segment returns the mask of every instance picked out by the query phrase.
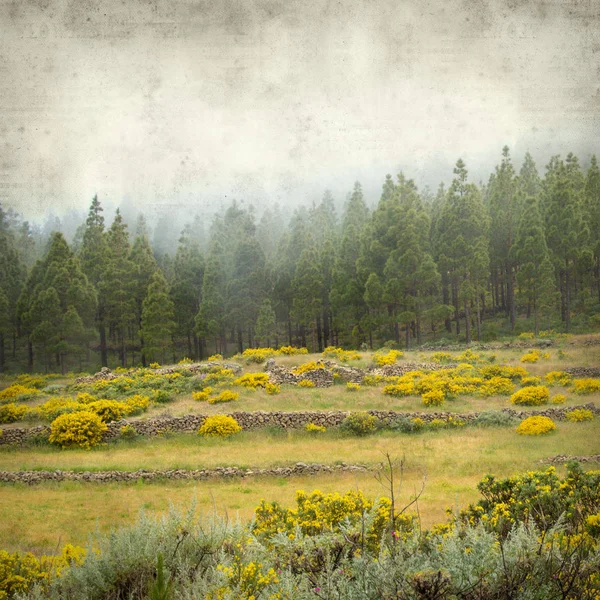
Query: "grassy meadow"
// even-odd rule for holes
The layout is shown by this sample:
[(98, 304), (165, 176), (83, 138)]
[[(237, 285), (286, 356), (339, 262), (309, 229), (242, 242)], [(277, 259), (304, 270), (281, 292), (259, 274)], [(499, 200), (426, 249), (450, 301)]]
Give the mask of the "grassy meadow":
[[(86, 471), (154, 469), (194, 469), (227, 466), (258, 468), (293, 465), (297, 462), (362, 464), (376, 469), (388, 454), (404, 467), (396, 492), (407, 504), (425, 481), (425, 488), (417, 507), (425, 527), (444, 520), (446, 507), (462, 507), (478, 498), (476, 485), (487, 472), (502, 476), (544, 468), (540, 460), (557, 454), (588, 455), (600, 453), (600, 419), (581, 423), (558, 422), (556, 431), (544, 436), (519, 436), (513, 427), (464, 427), (407, 433), (384, 430), (358, 438), (333, 429), (317, 435), (302, 431), (282, 431), (271, 429), (244, 432), (230, 438), (206, 438), (193, 434), (172, 434), (162, 437), (115, 441), (89, 450), (77, 449), (63, 450), (47, 444), (16, 447), (0, 446), (0, 471), (37, 470), (67, 470)], [(119, 484), (47, 483), (30, 487), (22, 484), (0, 484), (0, 548), (50, 553), (66, 543), (85, 544), (88, 534), (96, 529), (103, 531), (134, 521), (140, 509), (153, 513), (165, 512), (170, 503), (187, 506), (194, 502), (198, 511), (225, 514), (231, 519), (249, 519), (261, 498), (292, 504), (297, 489), (342, 492), (359, 488), (369, 496), (388, 495), (372, 471), (285, 478), (263, 476), (192, 482), (157, 481), (150, 483)], [(238, 411), (351, 410), (445, 411), (458, 412), (497, 410), (511, 406), (509, 396), (459, 396), (440, 407), (424, 407), (419, 396), (396, 398), (382, 394), (382, 385), (348, 392), (343, 384), (324, 389), (283, 386), (279, 395), (227, 385), (241, 394), (237, 401), (213, 405), (194, 401), (190, 392), (178, 395), (170, 404), (153, 405), (135, 420), (165, 414), (176, 416), (191, 413), (215, 414)], [(599, 346), (582, 346), (575, 338), (547, 350), (549, 357), (530, 365), (519, 361), (527, 349), (510, 348), (479, 352), (487, 364), (522, 366), (534, 377), (571, 366), (599, 366), (600, 360)], [(550, 393), (567, 395), (566, 407), (592, 402), (600, 405), (600, 393), (575, 395), (566, 387), (552, 387)], [(317, 354), (276, 358), (277, 363), (290, 368), (320, 358)], [(399, 362), (430, 362), (433, 352), (406, 352)], [(361, 359), (347, 364), (364, 367), (372, 363), (370, 353), (361, 353)], [(36, 421), (9, 423), (2, 428), (32, 426)], [(261, 365), (244, 365), (245, 372), (260, 372)], [(27, 402), (31, 406), (40, 405), (46, 398), (35, 398)], [(598, 468), (597, 463), (587, 463), (585, 468)]]

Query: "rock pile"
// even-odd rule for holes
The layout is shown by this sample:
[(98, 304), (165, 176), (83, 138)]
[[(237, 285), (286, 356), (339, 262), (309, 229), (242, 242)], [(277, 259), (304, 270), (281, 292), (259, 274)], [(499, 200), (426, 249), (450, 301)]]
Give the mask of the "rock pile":
[(22, 471), (16, 472), (0, 471), (0, 482), (7, 483), (13, 483), (18, 482), (30, 485), (51, 481), (72, 481), (101, 483), (147, 481), (166, 479), (171, 480), (202, 480), (218, 478), (226, 478), (256, 476), (268, 476), (285, 477), (337, 472), (363, 472), (369, 469), (363, 465), (350, 465), (343, 463), (339, 465), (328, 465), (316, 463), (310, 464), (299, 462), (293, 466), (259, 469), (247, 469), (236, 467), (219, 467), (212, 469), (186, 470), (182, 469), (161, 470), (114, 471), (85, 472), (61, 471)]
[(568, 367), (563, 370), (575, 377), (589, 377), (596, 378), (600, 377), (600, 367)]
[(595, 455), (583, 456), (577, 456), (571, 457), (567, 455), (559, 455), (552, 457), (540, 460), (540, 463), (545, 464), (562, 464), (571, 461), (575, 461), (584, 463), (589, 462), (600, 462), (600, 453)]

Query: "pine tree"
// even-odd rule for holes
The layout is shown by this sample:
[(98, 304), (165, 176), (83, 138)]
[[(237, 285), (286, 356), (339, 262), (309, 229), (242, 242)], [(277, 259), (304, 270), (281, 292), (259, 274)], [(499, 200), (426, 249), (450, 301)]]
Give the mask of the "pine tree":
[[(103, 210), (96, 194), (91, 204), (86, 222), (80, 251), (78, 255), (82, 269), (89, 281), (97, 290), (100, 283), (103, 279), (107, 268), (108, 256), (108, 247), (104, 227), (104, 218), (101, 214)], [(105, 317), (105, 303), (102, 294), (98, 294), (97, 311), (95, 319), (100, 338), (101, 366), (108, 366), (108, 356)]]
[(590, 166), (587, 172), (585, 190), (585, 216), (590, 234), (590, 239), (589, 244), (593, 257), (593, 268), (597, 297), (600, 303), (600, 171), (595, 154), (591, 160)]
[(175, 318), (177, 326), (176, 333), (187, 340), (187, 356), (199, 360), (202, 355), (202, 349), (195, 331), (195, 317), (198, 312), (202, 295), (202, 284), (205, 266), (203, 257), (190, 226), (186, 226), (181, 235), (174, 261), (174, 274), (171, 293), (175, 308)]
[[(488, 191), (489, 201), (490, 229), (490, 248), (489, 252), (494, 296), (497, 305), (502, 304), (510, 321), (512, 331), (516, 323), (516, 309), (514, 287), (515, 265), (512, 258), (511, 250), (518, 226), (519, 208), (516, 178), (509, 154), (509, 150), (506, 145), (502, 151), (502, 161), (500, 166), (496, 167), (495, 176), (491, 178)], [(505, 301), (500, 303), (499, 296)], [(498, 294), (501, 285), (502, 293)]]
[(585, 247), (588, 232), (583, 220), (582, 210), (583, 178), (579, 170), (576, 160), (570, 153), (566, 163), (561, 160), (553, 159), (549, 165), (544, 185), (545, 197), (546, 239), (560, 283), (561, 305), (561, 313), (567, 332), (571, 330), (572, 296), (577, 261), (581, 249)]
[(465, 319), (466, 342), (471, 343), (471, 330), (470, 313), (471, 305), (475, 300), (477, 315), (477, 323), (480, 323), (482, 287), (484, 283), (484, 274), (487, 275), (489, 260), (487, 249), (488, 243), (487, 233), (488, 229), (488, 222), (479, 191), (475, 185), (467, 183), (467, 171), (463, 161), (459, 159), (454, 170), (455, 177), (449, 189), (439, 220), (438, 258), (440, 272), (446, 272), (450, 283), (452, 302), (455, 307), (456, 333), (459, 334), (459, 326), (460, 306), (464, 307)]
[(276, 329), (275, 314), (270, 301), (267, 297), (261, 304), (258, 315), (255, 328), (255, 336), (257, 341), (262, 345), (269, 347), (276, 334)]
[(161, 270), (157, 270), (152, 277), (142, 309), (142, 335), (144, 339), (144, 347), (143, 351), (146, 361), (151, 362), (160, 358), (160, 362), (165, 362), (168, 351), (172, 349), (172, 335), (175, 329), (174, 314), (174, 305), (170, 298), (168, 284)]
[(529, 196), (526, 200), (515, 242), (511, 250), (512, 258), (519, 266), (517, 277), (519, 288), (519, 294), (532, 306), (534, 317), (534, 330), (536, 337), (539, 330), (539, 312), (552, 307), (556, 294), (554, 270), (551, 261), (544, 233), (543, 222), (539, 211), (537, 198)]

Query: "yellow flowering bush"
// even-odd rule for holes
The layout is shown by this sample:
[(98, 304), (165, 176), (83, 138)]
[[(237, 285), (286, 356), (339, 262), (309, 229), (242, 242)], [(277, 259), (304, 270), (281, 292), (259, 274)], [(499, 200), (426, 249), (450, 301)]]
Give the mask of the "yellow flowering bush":
[(592, 394), (593, 393), (600, 392), (600, 379), (587, 378), (585, 379), (575, 379), (573, 382), (573, 392), (580, 395)]
[(233, 559), (232, 565), (228, 566), (221, 564), (217, 565), (217, 570), (223, 573), (227, 578), (227, 585), (221, 587), (206, 595), (205, 600), (221, 600), (227, 597), (235, 597), (228, 594), (235, 594), (236, 600), (256, 600), (262, 596), (274, 600), (277, 598), (282, 598), (279, 593), (267, 596), (262, 594), (267, 591), (270, 585), (279, 583), (279, 579), (274, 569), (270, 568), (264, 573), (262, 563), (258, 563), (253, 561), (245, 565), (242, 562), (242, 558), (236, 554)]
[(96, 401), (100, 399), (99, 398), (90, 394), (86, 392), (81, 392), (79, 393), (78, 393), (75, 399), (77, 403), (82, 404), (88, 404)]
[(361, 356), (358, 352), (354, 351), (347, 351), (338, 347), (330, 346), (325, 348), (322, 354), (325, 357), (335, 358), (342, 362), (347, 362), (353, 360), (360, 360)]
[(265, 390), (266, 392), (271, 395), (276, 395), (280, 393), (281, 391), (280, 385), (274, 383), (268, 382), (266, 383)]
[(206, 418), (204, 422), (198, 431), (199, 434), (208, 437), (227, 437), (233, 435), (242, 431), (242, 428), (239, 424), (233, 417), (226, 415), (215, 415)]
[(550, 393), (547, 387), (543, 386), (535, 386), (531, 387), (526, 387), (515, 392), (511, 397), (511, 403), (517, 405), (536, 406), (548, 403), (550, 397)]
[(523, 355), (520, 360), (524, 363), (534, 363), (538, 362), (540, 358), (540, 354), (537, 350), (533, 350)]
[(180, 360), (179, 360), (177, 364), (180, 365), (186, 365), (193, 364), (193, 360), (188, 357), (185, 357)]
[[(360, 491), (350, 491), (345, 494), (333, 493), (325, 494), (318, 490), (308, 494), (301, 490), (296, 492), (296, 509), (287, 508), (276, 502), (267, 502), (263, 499), (255, 511), (253, 531), (258, 538), (267, 542), (278, 533), (284, 533), (293, 539), (296, 528), (300, 529), (304, 535), (311, 536), (339, 530), (341, 526), (348, 524), (352, 526), (363, 527), (366, 522), (369, 528), (363, 533), (368, 550), (378, 551), (384, 532), (390, 530), (390, 516), (391, 502), (389, 498), (382, 497), (373, 502)], [(412, 532), (417, 524), (412, 514), (395, 514), (394, 519), (394, 530), (393, 535), (397, 539)]]
[(451, 354), (446, 352), (435, 352), (430, 357), (432, 361), (437, 363), (439, 364), (452, 362), (453, 359)]
[(247, 373), (236, 379), (233, 383), (235, 385), (242, 386), (248, 388), (255, 389), (259, 387), (264, 388), (269, 381), (269, 375), (266, 373)]
[(210, 384), (219, 384), (232, 382), (234, 379), (234, 375), (233, 370), (224, 368), (216, 368), (216, 369), (207, 374), (204, 380), (205, 383)]
[(511, 378), (499, 376), (495, 376), (482, 382), (479, 388), (479, 394), (485, 397), (500, 395), (510, 395), (514, 390), (515, 386)]
[(549, 417), (541, 416), (532, 416), (523, 420), (516, 429), (517, 433), (523, 435), (542, 435), (550, 432), (556, 429), (556, 425)]
[(278, 352), (283, 355), (291, 356), (296, 355), (301, 355), (308, 354), (308, 349), (304, 347), (300, 347), (300, 348), (292, 346), (283, 346), (279, 348)]
[(154, 369), (159, 369), (161, 365), (157, 362), (153, 362), (149, 364), (149, 368)]
[(63, 414), (57, 417), (51, 424), (51, 432), (49, 438), (49, 442), (59, 445), (64, 448), (73, 447), (79, 447), (88, 449), (99, 444), (101, 442), (103, 434), (108, 430), (107, 426), (96, 413), (88, 411), (80, 411), (73, 413)]
[(314, 382), (310, 380), (306, 379), (302, 379), (296, 384), (300, 387), (307, 388), (314, 388), (315, 386)]
[(352, 434), (361, 436), (370, 434), (377, 430), (378, 418), (366, 412), (351, 412), (344, 420), (341, 426), (342, 430)]
[(0, 403), (17, 398), (20, 396), (32, 396), (37, 395), (41, 392), (39, 390), (33, 387), (27, 387), (23, 385), (18, 384), (14, 384), (0, 391)]
[(565, 416), (566, 420), (572, 422), (577, 422), (590, 421), (594, 419), (594, 415), (592, 411), (588, 409), (573, 409), (575, 410), (568, 411)]
[(557, 405), (565, 403), (566, 399), (565, 395), (561, 394), (555, 394), (551, 399), (552, 404), (556, 404)]
[(397, 360), (403, 356), (403, 352), (396, 350), (391, 349), (386, 353), (380, 351), (374, 352), (372, 359), (375, 364), (379, 367), (395, 364)]
[(218, 353), (208, 357), (208, 361), (222, 361), (223, 359), (223, 358), (222, 354)]
[(125, 414), (129, 414), (129, 407), (126, 403), (112, 400), (99, 400), (85, 405), (85, 410), (97, 414), (104, 423), (118, 420), (122, 418)]
[(13, 403), (11, 403), (0, 406), (0, 424), (11, 423), (21, 420), (25, 416), (29, 410), (28, 406), (22, 405), (17, 405)]
[(471, 363), (475, 364), (482, 361), (481, 355), (474, 352), (469, 348), (455, 358), (460, 363)]
[(139, 414), (146, 411), (148, 408), (150, 401), (149, 397), (141, 394), (136, 394), (126, 399), (124, 403), (126, 404), (127, 408), (126, 414), (131, 415)]
[(314, 433), (325, 433), (326, 431), (326, 427), (324, 426), (318, 425), (311, 422), (305, 425), (305, 429), (307, 432)]
[(36, 583), (45, 590), (52, 579), (59, 577), (63, 571), (71, 565), (81, 565), (85, 559), (86, 551), (82, 548), (67, 544), (63, 549), (60, 555), (54, 556), (48, 556), (44, 555), (39, 558), (30, 552), (24, 553), (17, 552), (9, 553), (4, 550), (0, 550), (0, 600), (9, 599), (27, 594)]
[(223, 390), (221, 393), (215, 396), (211, 396), (207, 399), (209, 404), (222, 403), (234, 401), (239, 399), (239, 393), (228, 390)]
[(484, 379), (489, 379), (493, 377), (501, 377), (508, 378), (512, 380), (519, 380), (529, 375), (528, 371), (524, 367), (504, 365), (487, 365), (480, 368), (480, 373)]
[(348, 382), (346, 385), (346, 390), (350, 392), (355, 392), (360, 390), (361, 386), (360, 384), (356, 383)]
[(416, 394), (415, 385), (411, 380), (410, 382), (406, 382), (384, 386), (383, 393), (394, 397), (404, 397)]
[(201, 391), (197, 391), (192, 393), (192, 398), (196, 401), (202, 402), (204, 401), (208, 401), (208, 400), (210, 396), (210, 392), (211, 388), (209, 387)]
[(269, 358), (271, 358), (279, 354), (278, 351), (272, 348), (248, 348), (242, 353), (242, 357), (246, 360), (247, 363), (255, 362), (253, 363), (261, 363), (265, 362)]
[(384, 376), (380, 375), (365, 375), (362, 380), (362, 385), (374, 387), (380, 384), (385, 381)]
[(533, 340), (535, 336), (533, 332), (521, 332), (523, 333), (519, 334), (518, 338), (522, 340)]
[(72, 413), (81, 410), (85, 410), (85, 406), (72, 398), (68, 397), (56, 397), (47, 401), (35, 409), (37, 414), (41, 418), (48, 421), (52, 421), (61, 414)]
[(551, 371), (546, 374), (544, 378), (546, 384), (553, 386), (553, 385), (557, 385), (565, 387), (569, 386), (572, 382), (572, 375), (566, 372), (562, 371)]
[(17, 376), (16, 383), (24, 386), (27, 388), (35, 388), (39, 390), (47, 385), (48, 380), (62, 377), (61, 375), (55, 374), (49, 374), (45, 375), (24, 373)]
[(522, 387), (533, 386), (541, 385), (542, 382), (541, 377), (535, 376), (532, 376), (528, 377), (523, 377), (521, 380), (521, 385)]
[(444, 392), (440, 390), (433, 390), (422, 394), (422, 401), (425, 406), (441, 406), (444, 402), (445, 399)]
[(325, 365), (320, 361), (312, 361), (303, 364), (293, 369), (292, 372), (296, 375), (301, 375), (308, 372), (312, 371), (321, 370), (325, 370)]

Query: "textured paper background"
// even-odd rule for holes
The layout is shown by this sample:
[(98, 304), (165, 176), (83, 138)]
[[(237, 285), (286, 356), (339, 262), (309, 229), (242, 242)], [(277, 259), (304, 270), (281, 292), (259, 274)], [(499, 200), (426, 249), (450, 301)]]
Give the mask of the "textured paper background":
[(32, 216), (75, 207), (85, 210), (95, 191), (106, 201), (117, 204), (125, 197), (138, 206), (180, 209), (228, 197), (245, 198), (258, 204), (305, 201), (320, 197), (326, 187), (342, 198), (358, 178), (372, 201), (377, 198), (385, 173), (403, 169), (409, 177), (435, 188), (441, 179), (450, 180), (453, 162), (462, 155), (474, 178), (487, 177), (499, 160), (502, 145), (509, 144), (517, 165), (528, 148), (542, 169), (549, 155), (575, 151), (584, 164), (596, 150), (600, 124), (600, 0), (534, 0), (324, 1), (161, 1), (3, 0), (0, 4), (0, 202)]

